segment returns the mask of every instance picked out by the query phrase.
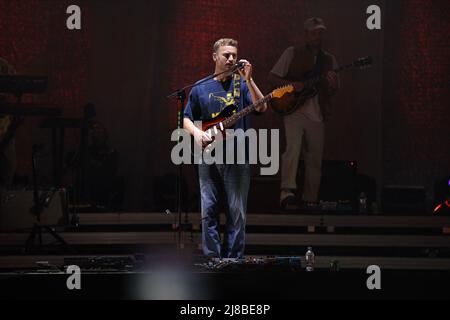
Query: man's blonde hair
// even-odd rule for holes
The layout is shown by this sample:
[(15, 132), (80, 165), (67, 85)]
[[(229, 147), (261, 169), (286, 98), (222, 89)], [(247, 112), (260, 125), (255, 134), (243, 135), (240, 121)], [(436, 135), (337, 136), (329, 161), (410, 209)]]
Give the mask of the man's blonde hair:
[(220, 46), (232, 46), (237, 48), (238, 46), (238, 41), (230, 38), (224, 38), (217, 40), (214, 44), (213, 49), (216, 53)]

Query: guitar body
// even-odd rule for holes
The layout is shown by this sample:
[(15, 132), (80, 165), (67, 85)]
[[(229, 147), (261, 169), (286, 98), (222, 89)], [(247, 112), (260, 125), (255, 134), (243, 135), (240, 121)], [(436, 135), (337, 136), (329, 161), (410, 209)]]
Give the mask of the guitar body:
[(230, 105), (226, 107), (214, 118), (208, 120), (202, 121), (202, 131), (206, 131), (212, 127), (218, 124), (233, 114), (237, 109), (235, 105)]
[(218, 124), (227, 118), (220, 116), (218, 116), (210, 120), (202, 122), (202, 131), (206, 131), (212, 127)]
[(294, 92), (285, 94), (280, 98), (273, 98), (270, 102), (272, 109), (277, 113), (281, 115), (287, 115), (291, 114), (304, 104), (306, 100), (313, 97), (317, 94), (317, 90), (314, 88), (309, 89), (305, 89), (299, 92)]
[(219, 141), (225, 139), (225, 128), (222, 126), (220, 124), (234, 113), (238, 108), (234, 105), (229, 105), (222, 110), (217, 116), (209, 120), (202, 121), (202, 130), (210, 134), (212, 141), (204, 141), (202, 147), (207, 152), (209, 152), (208, 146), (214, 141)]

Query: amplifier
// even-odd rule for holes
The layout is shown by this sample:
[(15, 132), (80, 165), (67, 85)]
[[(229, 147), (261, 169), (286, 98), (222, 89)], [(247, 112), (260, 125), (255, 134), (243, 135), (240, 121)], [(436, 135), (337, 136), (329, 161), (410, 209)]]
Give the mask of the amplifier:
[(319, 199), (323, 201), (335, 201), (339, 203), (354, 202), (356, 190), (357, 167), (355, 161), (338, 161), (324, 160), (322, 164), (322, 174), (319, 192)]
[(426, 191), (424, 186), (393, 185), (387, 185), (383, 187), (382, 196), (382, 201), (383, 213), (395, 215), (408, 215), (412, 214), (421, 215), (426, 214)]
[[(25, 229), (31, 229), (37, 220), (32, 211), (34, 203), (32, 190), (4, 190), (0, 195), (0, 231), (19, 231)], [(68, 218), (68, 210), (66, 193), (65, 189), (52, 189), (50, 190), (39, 190), (39, 197), (45, 204), (40, 217), (40, 224), (50, 226), (62, 226), (67, 224)]]
[[(319, 192), (319, 200), (326, 201), (332, 201), (336, 202), (345, 201), (354, 201), (357, 187), (357, 162), (349, 160), (323, 160), (322, 163), (321, 174), (321, 180)], [(305, 161), (300, 161), (297, 184), (301, 191), (304, 185), (305, 169)]]

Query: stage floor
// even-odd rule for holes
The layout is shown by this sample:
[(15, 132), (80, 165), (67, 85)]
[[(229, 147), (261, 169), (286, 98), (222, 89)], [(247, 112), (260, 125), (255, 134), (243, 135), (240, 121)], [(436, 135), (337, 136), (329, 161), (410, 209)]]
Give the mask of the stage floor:
[[(118, 213), (90, 214), (79, 214), (79, 225), (58, 227), (56, 231), (68, 244), (68, 250), (64, 250), (48, 233), (43, 235), (44, 246), (35, 246), (29, 251), (25, 251), (25, 244), (30, 233), (26, 230), (0, 233), (0, 283), (2, 299), (140, 299), (163, 300), (256, 300), (343, 299), (448, 299), (450, 283), (450, 217), (418, 216), (387, 216), (272, 214), (249, 214), (247, 221), (246, 259), (239, 261), (207, 261), (201, 255), (201, 227), (198, 213), (183, 214), (181, 231), (178, 227), (179, 217), (173, 214), (149, 213)], [(80, 266), (81, 290), (69, 290), (66, 285), (71, 275), (65, 272), (70, 265)], [(368, 266), (379, 266), (381, 290), (368, 290)], [(306, 272), (304, 256), (307, 246), (312, 246), (316, 255), (315, 272)]]
[(419, 271), (381, 270), (381, 289), (369, 290), (367, 286), (368, 274), (361, 270), (343, 270), (335, 273), (325, 270), (290, 272), (263, 270), (240, 270), (215, 272), (211, 271), (181, 271), (175, 268), (148, 272), (131, 271), (127, 272), (100, 271), (80, 272), (80, 290), (68, 290), (67, 281), (71, 275), (63, 272), (13, 272), (0, 274), (1, 299), (122, 299), (145, 300), (225, 300), (229, 301), (244, 300), (260, 301), (283, 300), (323, 299), (449, 299), (448, 288), (450, 284), (450, 271)]

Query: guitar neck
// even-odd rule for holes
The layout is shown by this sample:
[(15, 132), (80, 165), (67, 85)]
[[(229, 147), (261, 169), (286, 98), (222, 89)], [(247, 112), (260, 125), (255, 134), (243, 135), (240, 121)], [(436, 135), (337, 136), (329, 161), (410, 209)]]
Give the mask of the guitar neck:
[(253, 104), (236, 113), (222, 121), (224, 128), (229, 128), (235, 125), (237, 121), (246, 116), (255, 110), (257, 106), (258, 106), (267, 102), (272, 99), (273, 94), (271, 93), (259, 100)]

